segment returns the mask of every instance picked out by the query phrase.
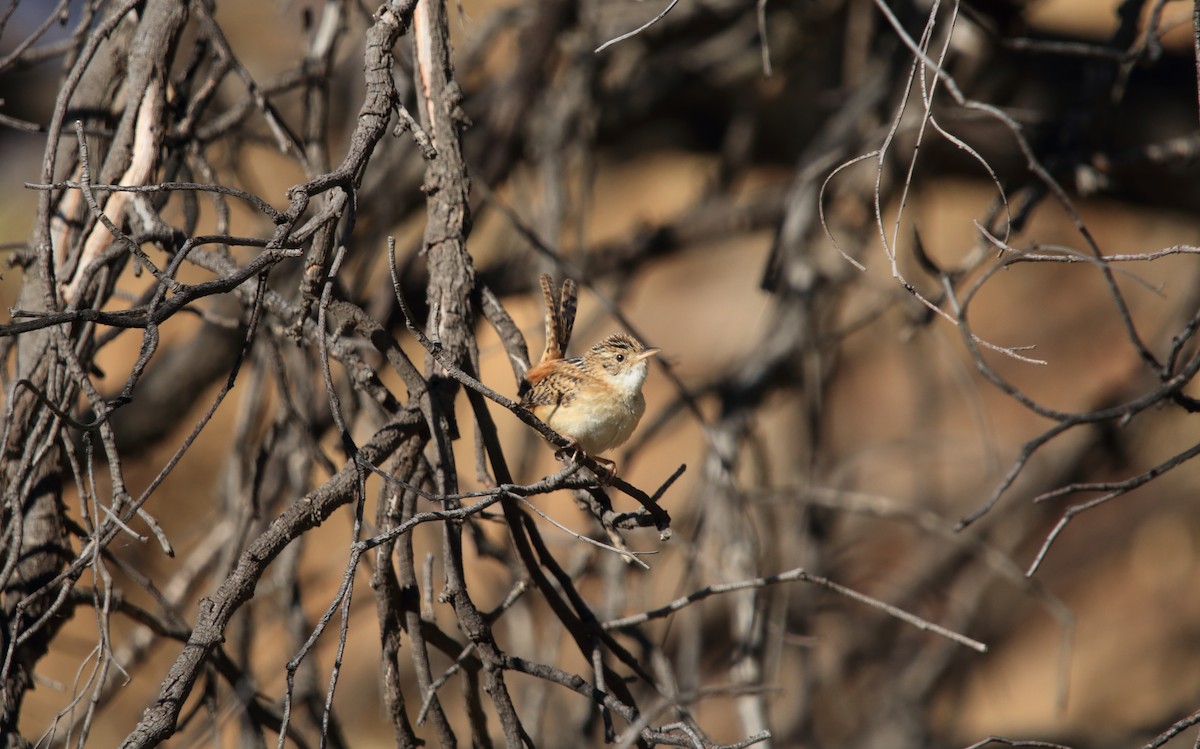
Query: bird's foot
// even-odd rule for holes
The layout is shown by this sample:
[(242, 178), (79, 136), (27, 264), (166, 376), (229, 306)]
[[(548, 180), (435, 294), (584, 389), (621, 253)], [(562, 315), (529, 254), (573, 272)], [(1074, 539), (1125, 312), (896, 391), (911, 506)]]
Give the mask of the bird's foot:
[[(594, 472), (601, 485), (608, 486), (616, 476), (616, 461), (605, 458), (590, 456), (595, 463), (598, 470)], [(582, 464), (587, 456), (576, 440), (572, 439), (569, 444), (556, 450), (555, 458), (560, 461), (570, 460)]]
[(596, 476), (602, 486), (606, 486), (610, 485), (617, 475), (616, 468), (616, 462), (612, 460), (593, 456), (593, 459), (597, 465), (598, 470)]

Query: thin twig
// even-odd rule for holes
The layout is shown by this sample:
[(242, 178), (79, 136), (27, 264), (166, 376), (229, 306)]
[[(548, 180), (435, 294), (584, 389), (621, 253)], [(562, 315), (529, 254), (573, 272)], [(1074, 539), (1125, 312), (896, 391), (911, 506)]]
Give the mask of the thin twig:
[(707, 597), (741, 590), (759, 588), (781, 583), (799, 581), (815, 584), (882, 611), (919, 629), (932, 632), (981, 653), (987, 653), (988, 647), (983, 643), (945, 628), (880, 600), (853, 590), (820, 576), (812, 575), (800, 567), (786, 572), (739, 582), (711, 585), (675, 600), (664, 606), (643, 613), (605, 622), (602, 626), (607, 630), (617, 630), (639, 625), (651, 620), (667, 616)]

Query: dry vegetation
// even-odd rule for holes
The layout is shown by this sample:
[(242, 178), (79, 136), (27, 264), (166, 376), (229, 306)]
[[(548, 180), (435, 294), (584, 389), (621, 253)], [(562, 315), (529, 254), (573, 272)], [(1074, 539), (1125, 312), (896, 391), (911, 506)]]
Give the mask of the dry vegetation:
[[(65, 1), (7, 4), (0, 14), (0, 226), (7, 263), (0, 289), (4, 421), (0, 481), (0, 747), (319, 746), (1051, 747), (1180, 747), (1200, 744), (1200, 515), (1195, 508), (1200, 312), (1196, 169), (1200, 12), (1177, 1), (681, 0), (656, 22), (623, 39), (669, 6), (611, 0), (325, 2)], [(666, 351), (647, 381), (648, 416), (617, 459), (621, 478), (599, 484), (588, 467), (554, 462), (551, 434), (509, 400), (541, 339), (540, 271), (582, 285), (573, 352), (621, 328)]]

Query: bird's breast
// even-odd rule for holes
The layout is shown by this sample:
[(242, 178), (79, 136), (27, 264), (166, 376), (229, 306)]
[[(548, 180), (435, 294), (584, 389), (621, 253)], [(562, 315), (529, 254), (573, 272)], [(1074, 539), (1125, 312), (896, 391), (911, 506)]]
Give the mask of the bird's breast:
[(582, 449), (590, 455), (597, 455), (623, 443), (629, 438), (645, 410), (645, 403), (639, 391), (633, 398), (616, 397), (611, 393), (578, 394), (569, 404), (550, 409), (545, 420), (556, 431), (577, 441)]

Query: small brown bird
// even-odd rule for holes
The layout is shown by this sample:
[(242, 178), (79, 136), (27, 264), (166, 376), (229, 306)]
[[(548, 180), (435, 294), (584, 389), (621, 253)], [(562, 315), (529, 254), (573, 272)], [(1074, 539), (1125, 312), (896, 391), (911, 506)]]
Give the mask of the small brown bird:
[(561, 295), (556, 293), (547, 275), (542, 274), (541, 283), (546, 305), (546, 347), (540, 362), (528, 371), (519, 391), (522, 405), (557, 432), (574, 443), (558, 455), (577, 449), (612, 468), (616, 464), (597, 455), (624, 443), (630, 436), (646, 409), (642, 388), (648, 371), (648, 358), (660, 352), (658, 348), (647, 348), (631, 336), (616, 334), (595, 345), (583, 357), (563, 358), (574, 322), (576, 303), (576, 286), (569, 278), (562, 284)]
[(648, 372), (648, 358), (658, 353), (660, 349), (644, 347), (639, 341), (625, 334), (615, 334), (594, 346), (582, 357), (546, 360), (530, 369), (521, 388), (521, 403), (550, 427), (570, 440), (587, 455), (596, 458), (599, 454), (622, 444), (631, 436), (646, 409), (642, 388)]

